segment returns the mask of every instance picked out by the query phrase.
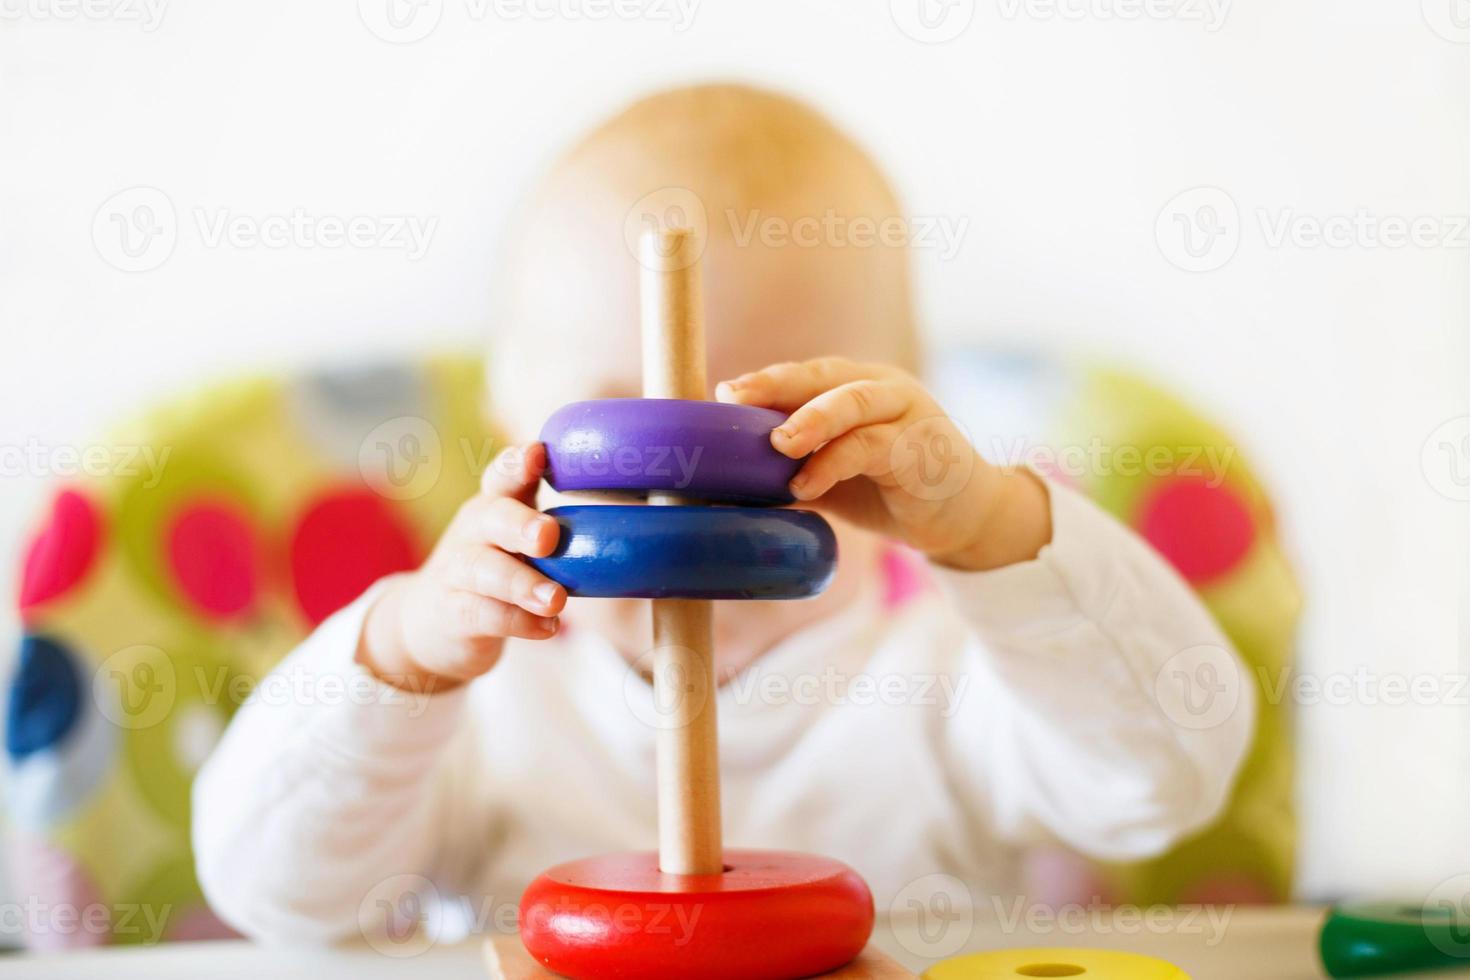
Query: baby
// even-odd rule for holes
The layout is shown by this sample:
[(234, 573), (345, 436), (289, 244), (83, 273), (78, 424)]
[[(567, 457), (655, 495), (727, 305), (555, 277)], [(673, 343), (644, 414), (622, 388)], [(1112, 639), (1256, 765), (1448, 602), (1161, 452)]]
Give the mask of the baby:
[(276, 669), (327, 682), (381, 685), (383, 697), (310, 704), (248, 703), (195, 783), (193, 828), (199, 875), (212, 906), (244, 934), (267, 939), (332, 939), (358, 930), (374, 887), (395, 875), (423, 875), (441, 891), (511, 904), (537, 872), (571, 857), (654, 846), (654, 705), (644, 669), (652, 637), (646, 601), (575, 600), (520, 559), (552, 552), (559, 528), (536, 508), (555, 496), (539, 484), (546, 453), (533, 440), (546, 416), (568, 401), (639, 394), (638, 265), (628, 246), (646, 216), (678, 218), (703, 230), (710, 377), (717, 400), (774, 408), (790, 416), (771, 436), (776, 451), (805, 461), (790, 485), (798, 502), (832, 519), (841, 556), (832, 586), (813, 601), (717, 603), (714, 622), (726, 845), (812, 851), (849, 862), (870, 882), (880, 910), (912, 880), (943, 870), (982, 894), (1016, 894), (1020, 848), (1052, 841), (1107, 860), (1151, 856), (1209, 821), (1223, 803), (1252, 731), (1251, 701), (1214, 728), (1176, 726), (1153, 697), (1160, 669), (1192, 671), (1228, 643), (1183, 582), (1143, 543), (1072, 491), (1026, 470), (1001, 470), (981, 458), (914, 375), (919, 360), (906, 250), (892, 234), (901, 212), (882, 174), (858, 146), (810, 109), (783, 97), (738, 86), (698, 86), (644, 99), (581, 140), (545, 176), (515, 237), (490, 369), (494, 421), (522, 442), (495, 461), (420, 570), (383, 580), (321, 627)]

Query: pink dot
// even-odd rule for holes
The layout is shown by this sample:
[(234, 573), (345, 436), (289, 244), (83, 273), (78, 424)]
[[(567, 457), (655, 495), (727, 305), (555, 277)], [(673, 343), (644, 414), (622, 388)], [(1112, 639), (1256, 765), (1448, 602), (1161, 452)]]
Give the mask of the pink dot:
[(167, 533), (167, 554), (175, 582), (204, 616), (213, 620), (229, 619), (249, 610), (257, 595), (260, 564), (260, 555), (255, 536), (246, 519), (231, 505), (213, 502), (197, 502), (185, 506), (175, 517)]
[(23, 567), (20, 606), (22, 611), (63, 595), (82, 581), (100, 550), (103, 523), (94, 506), (78, 492), (66, 489), (55, 497), (48, 523), (32, 542), (27, 552)]
[(1044, 457), (1037, 460), (1034, 465), (1038, 473), (1050, 480), (1064, 486), (1075, 489), (1079, 487), (1078, 479), (1063, 469), (1059, 460), (1053, 457)]
[(75, 857), (38, 836), (18, 835), (9, 844), (10, 869), (15, 892), (34, 899), (17, 912), (26, 947), (36, 950), (59, 950), (100, 945), (110, 940), (110, 909), (102, 904), (95, 882)]
[(223, 922), (208, 908), (196, 907), (187, 910), (178, 915), (167, 931), (167, 938), (172, 941), (197, 941), (239, 938), (239, 934)]
[(1240, 871), (1227, 871), (1213, 875), (1185, 889), (1180, 897), (1180, 902), (1186, 904), (1243, 905), (1273, 904), (1282, 900), (1266, 885), (1252, 876)]
[(1255, 536), (1255, 522), (1247, 507), (1235, 491), (1224, 485), (1212, 486), (1199, 478), (1176, 478), (1161, 484), (1143, 503), (1138, 522), (1139, 531), (1190, 583), (1198, 585), (1215, 579), (1231, 570), (1249, 551)]
[(1118, 900), (1117, 891), (1103, 875), (1096, 863), (1074, 852), (1055, 847), (1039, 847), (1026, 853), (1022, 860), (1021, 872), (1024, 892), (1036, 905), (1056, 910), (1069, 905), (1112, 905)]
[(317, 624), (361, 594), (370, 585), (382, 576), (416, 567), (420, 556), (413, 537), (385, 500), (370, 491), (355, 489), (328, 494), (311, 505), (296, 528), (290, 548), (291, 569), (299, 606), (312, 624)]
[(912, 551), (897, 544), (885, 543), (879, 557), (883, 586), (882, 606), (888, 612), (896, 611), (912, 602), (928, 588), (929, 582), (922, 561)]

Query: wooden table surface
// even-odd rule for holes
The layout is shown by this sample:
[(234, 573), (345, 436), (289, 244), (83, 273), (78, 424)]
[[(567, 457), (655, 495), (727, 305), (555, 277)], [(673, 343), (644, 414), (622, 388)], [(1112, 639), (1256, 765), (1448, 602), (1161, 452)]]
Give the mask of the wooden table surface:
[[(1038, 914), (956, 918), (941, 929), (918, 920), (884, 921), (873, 944), (915, 973), (936, 959), (962, 952), (1021, 946), (1094, 947), (1134, 951), (1173, 961), (1197, 980), (1315, 980), (1322, 976), (1315, 954), (1316, 935), (1324, 912), (1310, 907), (1220, 908), (1193, 913), (1188, 910), (1123, 910), (1094, 914), (1079, 909), (1053, 918)], [(106, 980), (244, 978), (258, 980), (372, 980), (392, 978), (487, 980), (482, 942), (470, 941), (389, 950), (406, 956), (390, 956), (363, 943), (333, 948), (260, 947), (244, 942), (184, 943), (63, 953), (0, 956), (0, 976), (38, 980), (99, 976)]]

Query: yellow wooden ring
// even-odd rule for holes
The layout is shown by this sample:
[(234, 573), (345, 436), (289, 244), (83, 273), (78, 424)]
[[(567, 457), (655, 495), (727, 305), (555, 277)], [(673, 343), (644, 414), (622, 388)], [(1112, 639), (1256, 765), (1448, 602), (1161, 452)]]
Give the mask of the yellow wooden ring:
[(1037, 977), (1076, 977), (1080, 980), (1191, 980), (1183, 970), (1162, 960), (1136, 954), (1107, 950), (1060, 948), (1026, 948), (994, 951), (955, 957), (931, 966), (922, 975), (923, 980), (1020, 980)]

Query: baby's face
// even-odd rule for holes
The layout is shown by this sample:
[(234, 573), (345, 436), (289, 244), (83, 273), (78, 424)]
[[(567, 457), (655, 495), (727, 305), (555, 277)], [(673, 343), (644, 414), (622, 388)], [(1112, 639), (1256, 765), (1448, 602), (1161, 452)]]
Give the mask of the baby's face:
[[(639, 313), (640, 267), (623, 233), (633, 198), (596, 183), (565, 180), (536, 207), (513, 245), (504, 292), (507, 303), (493, 343), (489, 375), (493, 419), (504, 435), (519, 443), (535, 440), (546, 418), (565, 403), (642, 394)], [(839, 355), (862, 361), (900, 361), (910, 354), (911, 315), (906, 256), (892, 245), (855, 246), (841, 241), (776, 244), (738, 237), (733, 231), (752, 219), (752, 212), (709, 208), (709, 232), (701, 259), (710, 398), (716, 383), (773, 363)], [(840, 549), (847, 555), (826, 595), (803, 602), (720, 603), (716, 605), (717, 661), (723, 673), (732, 674), (783, 634), (827, 613), (853, 591), (862, 544), (839, 526)], [(645, 602), (574, 600), (572, 616), (611, 638), (630, 657), (647, 648), (649, 619)], [(543, 507), (578, 502), (544, 489), (539, 502)], [(780, 215), (788, 223), (807, 214), (798, 206)], [(807, 207), (817, 217), (824, 213), (815, 202)]]
[[(636, 397), (642, 392), (638, 315), (639, 264), (623, 236), (624, 211), (590, 194), (540, 207), (517, 244), (506, 314), (497, 327), (491, 372), (495, 418), (514, 442), (534, 439), (547, 416), (564, 404), (594, 398)], [(805, 245), (769, 245), (737, 239), (730, 227), (749, 217), (735, 212), (709, 215), (710, 232), (702, 258), (710, 398), (716, 383), (774, 363), (838, 354), (856, 360), (895, 360), (909, 325), (906, 259), (889, 245), (855, 247), (836, 241)]]

